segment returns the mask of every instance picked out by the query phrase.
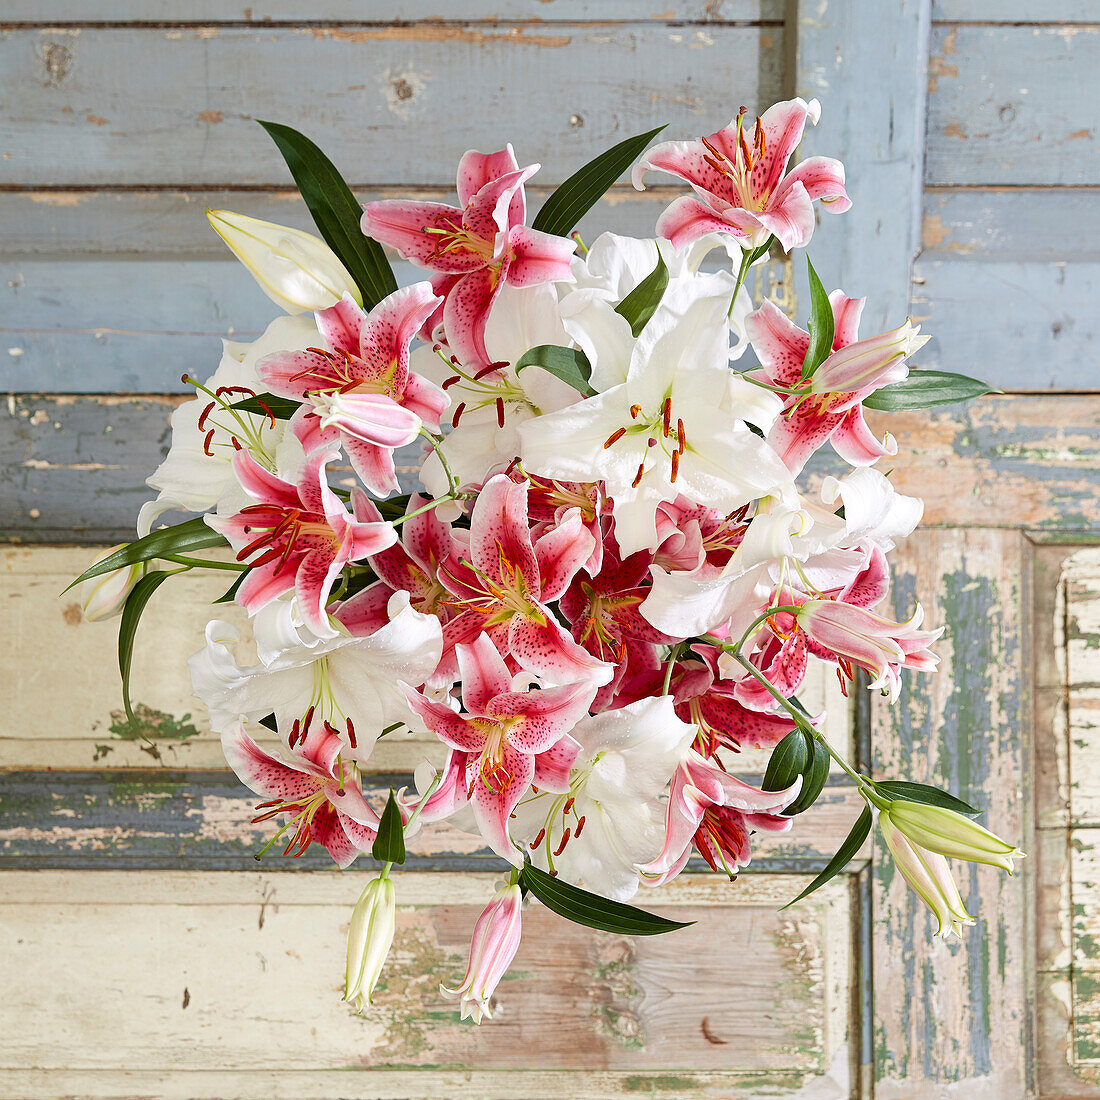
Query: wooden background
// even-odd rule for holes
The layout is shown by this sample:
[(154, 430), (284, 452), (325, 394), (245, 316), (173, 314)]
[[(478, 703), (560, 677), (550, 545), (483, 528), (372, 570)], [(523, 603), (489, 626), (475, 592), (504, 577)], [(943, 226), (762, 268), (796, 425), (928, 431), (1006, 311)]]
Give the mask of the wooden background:
[[(0, 377), (8, 405), (0, 411), (0, 597), (9, 667), (0, 736), (0, 916), (5, 994), (0, 1005), (0, 1095), (14, 1097), (851, 1097), (1004, 1100), (1100, 1096), (1100, 778), (1096, 751), (1100, 584), (1100, 397), (1093, 346), (1098, 315), (1100, 2), (1091, 0), (454, 0), (258, 0), (249, 8), (205, 0), (0, 0)], [(460, 976), (467, 934), (497, 867), (468, 837), (434, 828), (400, 880), (401, 922), (377, 1011), (360, 1020), (339, 1003), (344, 929), (364, 872), (330, 873), (321, 859), (257, 865), (248, 803), (189, 696), (183, 657), (197, 646), (215, 584), (187, 578), (152, 606), (134, 677), (156, 754), (121, 733), (111, 627), (80, 626), (79, 607), (56, 595), (97, 546), (129, 537), (147, 476), (166, 448), (182, 370), (210, 373), (221, 336), (258, 333), (274, 309), (209, 233), (204, 204), (306, 226), (283, 164), (253, 118), (297, 124), (329, 153), (361, 195), (447, 195), (460, 152), (514, 141), (520, 158), (543, 160), (532, 200), (606, 145), (664, 121), (675, 136), (694, 136), (792, 93), (821, 98), (824, 118), (803, 149), (844, 158), (856, 207), (843, 219), (825, 218), (812, 252), (825, 283), (868, 296), (867, 332), (899, 323), (908, 310), (936, 336), (920, 363), (980, 375), (1007, 391), (969, 406), (890, 418), (901, 445), (894, 481), (927, 500), (926, 525), (895, 558), (897, 611), (921, 597), (932, 625), (947, 625), (940, 676), (914, 681), (896, 711), (861, 699), (850, 713), (823, 679), (812, 688), (833, 729), (877, 774), (948, 783), (1030, 852), (1021, 876), (965, 870), (962, 893), (981, 919), (958, 947), (929, 944), (930, 920), (876, 848), (804, 905), (777, 912), (834, 850), (858, 808), (838, 778), (794, 834), (767, 840), (736, 885), (693, 874), (648, 901), (699, 922), (677, 939), (632, 940), (576, 929), (535, 910), (493, 1025), (461, 1025), (437, 983)], [(620, 187), (582, 225), (646, 234), (675, 189)], [(804, 316), (805, 296), (788, 266), (773, 263), (759, 287)], [(380, 788), (415, 765), (425, 746), (398, 741), (379, 752)]]

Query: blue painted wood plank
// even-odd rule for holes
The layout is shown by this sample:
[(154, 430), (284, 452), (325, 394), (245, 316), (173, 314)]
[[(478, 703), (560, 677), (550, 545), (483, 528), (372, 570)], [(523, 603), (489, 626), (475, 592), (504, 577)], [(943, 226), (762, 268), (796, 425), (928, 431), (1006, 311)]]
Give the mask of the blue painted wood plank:
[(692, 21), (715, 23), (783, 18), (783, 0), (666, 0), (648, 3), (637, 0), (557, 0), (551, 8), (542, 0), (375, 0), (254, 0), (247, 4), (227, 4), (220, 0), (81, 0), (6, 0), (3, 12), (4, 22), (55, 25), (63, 23), (243, 23), (248, 24), (336, 22), (353, 24), (411, 22), (525, 21), (540, 22), (584, 20), (645, 22)]
[(929, 69), (929, 96), (925, 182), (939, 185), (1002, 184), (1094, 185), (1100, 183), (1100, 129), (1097, 125), (1095, 104), (1100, 91), (1100, 26), (1007, 26), (937, 25), (933, 28)]
[(970, 21), (974, 22), (1019, 24), (1064, 23), (1087, 23), (1100, 21), (1100, 13), (1094, 0), (1044, 0), (1041, 5), (1032, 0), (933, 0), (933, 19), (937, 21), (954, 22)]
[(354, 28), (155, 28), (10, 30), (0, 40), (0, 130), (6, 185), (176, 185), (181, 186), (288, 185), (289, 175), (271, 141), (253, 119), (272, 118), (307, 130), (353, 184), (452, 186), (457, 161), (467, 148), (498, 148), (511, 139), (522, 161), (542, 160), (539, 184), (558, 183), (584, 162), (620, 139), (667, 122), (672, 134), (691, 136), (724, 125), (742, 102), (755, 107), (779, 98), (784, 32), (776, 26), (549, 25), (419, 26)]
[(925, 259), (968, 259), (1046, 263), (1100, 260), (1100, 188), (991, 188), (925, 189), (921, 256)]
[[(317, 233), (301, 197), (293, 190), (45, 190), (0, 190), (0, 233), (6, 258), (46, 254), (56, 257), (78, 254), (152, 254), (157, 257), (176, 256), (223, 258), (227, 252), (203, 215), (204, 208), (225, 209)], [(617, 186), (582, 218), (577, 227), (583, 239), (589, 242), (606, 230), (634, 236), (652, 236), (660, 213), (684, 188), (656, 186), (639, 193), (628, 184)], [(453, 187), (445, 189), (405, 188), (360, 188), (355, 191), (360, 202), (396, 197), (455, 202)], [(544, 202), (551, 189), (527, 187), (527, 201), (532, 214)]]
[(972, 260), (919, 260), (917, 266), (912, 311), (934, 338), (918, 357), (919, 365), (976, 375), (1001, 388), (1016, 391), (1100, 391), (1100, 371), (1096, 359), (1096, 340), (1100, 332), (1100, 316), (1095, 305), (1100, 298), (1100, 263), (989, 263)]

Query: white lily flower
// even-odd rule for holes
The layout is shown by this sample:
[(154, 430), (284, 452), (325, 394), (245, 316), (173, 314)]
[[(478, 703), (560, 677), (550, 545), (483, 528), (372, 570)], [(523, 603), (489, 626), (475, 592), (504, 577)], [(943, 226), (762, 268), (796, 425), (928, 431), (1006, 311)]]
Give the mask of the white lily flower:
[(305, 625), (294, 599), (278, 599), (264, 606), (252, 620), (259, 664), (250, 666), (239, 664), (231, 648), (241, 637), (234, 626), (216, 619), (206, 627), (206, 646), (189, 659), (194, 693), (208, 706), (212, 728), (219, 733), (241, 721), (255, 722), (274, 712), (279, 731), (288, 748), (295, 725), (306, 720), (331, 723), (349, 742), (346, 757), (365, 763), (382, 729), (395, 723), (422, 730), (422, 724), (408, 706), (398, 682), (421, 684), (434, 672), (442, 650), (442, 633), (438, 618), (419, 613), (410, 606), (408, 592), (395, 592), (388, 604), (389, 622), (369, 635), (354, 636), (339, 627), (339, 609), (334, 616), (340, 633), (332, 638), (319, 638)]
[(541, 792), (518, 805), (512, 834), (526, 838), (534, 864), (545, 870), (554, 869), (562, 879), (609, 898), (625, 902), (636, 893), (640, 880), (636, 867), (651, 861), (661, 849), (665, 830), (665, 795), (670, 779), (696, 736), (696, 726), (681, 721), (675, 714), (671, 695), (646, 698), (580, 721), (570, 732), (582, 747), (571, 770), (568, 793)]
[(214, 230), (253, 276), (265, 295), (291, 315), (328, 308), (338, 303), (346, 292), (361, 306), (362, 296), (353, 278), (329, 246), (320, 238), (303, 231), (224, 210), (207, 210), (207, 217)]
[(729, 332), (725, 318), (733, 285), (729, 275), (700, 276), (668, 288), (661, 303), (633, 345), (624, 380), (616, 383), (613, 362), (603, 363), (600, 381), (614, 383), (607, 390), (562, 410), (530, 420), (520, 426), (521, 457), (528, 472), (569, 481), (588, 481), (597, 473), (603, 477), (614, 506), (617, 538), (624, 555), (656, 547), (656, 507), (682, 494), (698, 504), (728, 512), (765, 495), (790, 497), (794, 491), (790, 473), (769, 446), (746, 426), (751, 423), (766, 433), (782, 405), (776, 397), (733, 374), (728, 368)]
[(869, 541), (878, 545), (885, 553), (895, 548), (897, 538), (909, 535), (919, 523), (923, 514), (923, 500), (897, 493), (888, 477), (872, 467), (859, 467), (841, 479), (830, 476), (825, 478), (821, 487), (821, 496), (824, 503), (833, 509), (840, 503), (844, 509), (843, 529), (837, 541), (838, 545), (850, 546)]
[[(266, 415), (216, 407), (203, 416), (212, 399), (201, 390), (196, 398), (179, 405), (171, 415), (172, 443), (167, 457), (146, 481), (159, 495), (142, 507), (138, 522), (139, 535), (148, 533), (159, 514), (173, 509), (200, 513), (216, 506), (227, 489), (237, 485), (230, 463), (235, 452), (234, 439), (265, 467), (292, 479), (304, 452), (284, 420), (271, 420)], [(224, 405), (266, 390), (257, 369), (258, 362), (275, 351), (304, 350), (320, 339), (313, 316), (295, 317), (286, 316), (275, 319), (258, 339), (249, 343), (223, 340), (223, 354), (217, 369), (204, 388), (214, 393), (223, 388)]]
[[(562, 324), (555, 292), (551, 284), (520, 288), (506, 285), (499, 292), (485, 329), (485, 346), (492, 362), (500, 365), (498, 370), (480, 371), (448, 366), (428, 345), (413, 350), (410, 362), (411, 369), (439, 385), (448, 383), (453, 427), (441, 447), (460, 485), (483, 483), (489, 475), (508, 465), (519, 452), (517, 429), (524, 422), (545, 412), (561, 409), (578, 399), (576, 389), (535, 365), (516, 372), (513, 365), (531, 348), (542, 345), (567, 345), (571, 342)], [(420, 479), (433, 496), (445, 495), (449, 486), (439, 458), (433, 452), (425, 458)]]

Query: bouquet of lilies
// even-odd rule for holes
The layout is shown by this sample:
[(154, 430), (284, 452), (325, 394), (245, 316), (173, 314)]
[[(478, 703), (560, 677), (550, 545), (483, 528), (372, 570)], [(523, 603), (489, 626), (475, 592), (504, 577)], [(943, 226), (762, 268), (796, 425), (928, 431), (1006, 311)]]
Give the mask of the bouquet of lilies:
[[(232, 770), (258, 797), (257, 817), (291, 856), (319, 843), (342, 869), (366, 852), (379, 864), (350, 919), (345, 1000), (368, 1004), (395, 932), (395, 869), (422, 828), (443, 820), (478, 835), (509, 871), (474, 928), (460, 1008), (480, 1022), (520, 943), (523, 907), (534, 899), (567, 919), (630, 936), (671, 932), (680, 925), (629, 902), (644, 888), (669, 882), (695, 858), (730, 877), (749, 863), (755, 831), (788, 831), (818, 797), (834, 764), (851, 777), (866, 803), (846, 842), (800, 897), (841, 871), (876, 824), (905, 878), (932, 910), (944, 937), (971, 923), (946, 860), (953, 857), (1010, 869), (1021, 852), (977, 824), (973, 807), (934, 787), (864, 775), (831, 744), (797, 695), (811, 660), (896, 700), (903, 668), (927, 673), (937, 665), (919, 607), (902, 623), (878, 610), (889, 592), (888, 551), (920, 521), (922, 502), (896, 492), (876, 466), (897, 444), (870, 432), (863, 409), (911, 409), (988, 393), (976, 380), (908, 366), (927, 338), (911, 323), (860, 338), (861, 299), (825, 289), (807, 262), (811, 309), (805, 327), (747, 289), (752, 266), (809, 244), (818, 211), (848, 211), (843, 165), (823, 156), (789, 165), (807, 120), (817, 122), (819, 104), (794, 98), (700, 139), (649, 144), (659, 130), (628, 139), (586, 165), (554, 191), (528, 226), (524, 186), (540, 166), (521, 167), (511, 149), (466, 153), (457, 168), (458, 205), (389, 199), (360, 206), (331, 163), (299, 132), (267, 122), (323, 238), (219, 210), (209, 221), (284, 313), (253, 343), (226, 342), (219, 367), (172, 416), (172, 449), (148, 482), (158, 493), (139, 515), (138, 539), (103, 558), (81, 577), (89, 619), (121, 612), (120, 664), (128, 713), (130, 656), (140, 612), (166, 578), (200, 567), (239, 573), (227, 596), (248, 611), (254, 664), (233, 625), (211, 620), (189, 669)], [(691, 186), (659, 219), (654, 240), (602, 234), (586, 248), (573, 228), (631, 164), (635, 188), (655, 169)], [(401, 729), (442, 742), (441, 754), (383, 802), (362, 791), (377, 740)], [(850, 469), (803, 496), (797, 481), (809, 458), (827, 443)], [(759, 786), (734, 774), (739, 749), (772, 751)], [(394, 452), (417, 446), (418, 484), (403, 492)], [(399, 289), (384, 246), (425, 272)], [(199, 515), (167, 527), (159, 518), (174, 509)]]

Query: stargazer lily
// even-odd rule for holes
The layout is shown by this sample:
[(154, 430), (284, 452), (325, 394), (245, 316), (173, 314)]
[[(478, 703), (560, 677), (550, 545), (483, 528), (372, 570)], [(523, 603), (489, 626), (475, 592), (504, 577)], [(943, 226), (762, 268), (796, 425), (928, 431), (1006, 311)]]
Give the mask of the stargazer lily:
[(439, 579), (456, 599), (458, 615), (443, 626), (444, 653), (435, 680), (440, 681), (455, 673), (455, 645), (471, 642), (486, 632), (502, 654), (512, 657), (519, 666), (553, 684), (587, 680), (598, 686), (609, 681), (613, 668), (588, 654), (559, 624), (546, 604), (559, 598), (591, 554), (594, 540), (583, 524), (579, 512), (573, 513), (534, 542), (530, 534), (527, 503), (528, 483), (497, 474), (481, 489), (471, 517), (469, 555), (449, 559), (440, 570)]
[(466, 365), (478, 366), (490, 363), (484, 341), (485, 322), (503, 284), (522, 287), (570, 277), (569, 261), (577, 245), (572, 240), (527, 228), (524, 184), (540, 167), (537, 163), (520, 170), (510, 143), (505, 149), (487, 155), (470, 150), (460, 160), (457, 182), (460, 207), (434, 202), (402, 200), (382, 200), (366, 204), (362, 219), (363, 232), (424, 268), (440, 273), (432, 286), (445, 297), (441, 321), (448, 345)]
[(389, 523), (357, 521), (328, 485), (325, 466), (339, 456), (339, 450), (320, 448), (308, 457), (296, 486), (269, 472), (243, 450), (234, 455), (233, 468), (241, 487), (256, 502), (228, 515), (207, 516), (207, 524), (230, 540), (238, 561), (248, 561), (249, 571), (238, 589), (236, 600), (252, 614), (284, 592), (294, 589), (305, 622), (318, 637), (332, 637), (336, 633), (329, 623), (326, 606), (333, 584), (346, 564), (380, 551), (396, 542), (396, 531)]
[(384, 497), (398, 489), (392, 451), (418, 437), (422, 424), (435, 433), (449, 398), (433, 382), (409, 370), (409, 349), (415, 334), (440, 301), (426, 281), (399, 290), (384, 299), (368, 314), (348, 295), (333, 306), (315, 313), (317, 328), (327, 347), (272, 354), (259, 364), (260, 374), (271, 393), (304, 402), (293, 427), (308, 451), (322, 444), (342, 444), (357, 474), (374, 494)]
[(820, 103), (797, 98), (771, 106), (757, 121), (750, 140), (744, 108), (727, 127), (699, 141), (669, 141), (657, 145), (635, 165), (631, 179), (638, 190), (644, 189), (643, 178), (649, 168), (663, 170), (689, 183), (697, 196), (677, 198), (658, 220), (657, 231), (677, 248), (715, 232), (732, 234), (746, 250), (758, 247), (773, 233), (787, 251), (808, 244), (815, 226), (813, 202), (820, 200), (824, 209), (840, 214), (852, 206), (844, 187), (844, 167), (837, 159), (811, 156), (787, 173), (787, 165), (802, 136), (807, 119), (815, 124), (820, 116)]
[(314, 841), (325, 847), (341, 869), (350, 865), (361, 851), (369, 851), (381, 820), (362, 794), (355, 769), (341, 761), (342, 738), (328, 723), (318, 723), (311, 728), (287, 761), (262, 749), (239, 724), (222, 735), (222, 747), (227, 763), (244, 784), (267, 800), (256, 806), (261, 812), (254, 820), (255, 824), (284, 814), (291, 814), (282, 831), (294, 827), (284, 854), (301, 855)]
[(406, 692), (409, 705), (444, 743), (467, 754), (468, 798), (483, 836), (497, 854), (520, 867), (523, 856), (509, 835), (509, 818), (518, 802), (529, 789), (535, 772), (535, 757), (557, 745), (587, 712), (597, 686), (591, 681), (524, 691), (517, 690), (507, 666), (488, 636), (483, 634), (471, 645), (456, 646), (465, 712), (458, 714), (444, 703), (436, 702), (411, 689)]
[(861, 401), (878, 389), (906, 378), (909, 370), (905, 360), (923, 347), (929, 337), (920, 335), (920, 328), (907, 321), (897, 329), (857, 342), (859, 322), (865, 299), (851, 299), (836, 289), (829, 296), (834, 316), (833, 351), (807, 380), (801, 375), (810, 340), (809, 333), (796, 325), (768, 299), (746, 319), (749, 339), (761, 363), (758, 379), (785, 391), (783, 414), (776, 420), (767, 437), (793, 474), (799, 473), (810, 456), (828, 439), (839, 455), (855, 467), (871, 465), (885, 455), (897, 454), (897, 445), (889, 433), (879, 442), (865, 423)]

